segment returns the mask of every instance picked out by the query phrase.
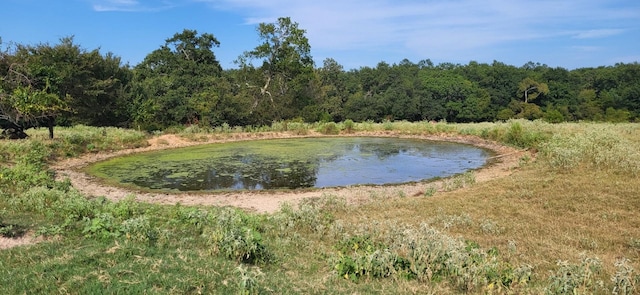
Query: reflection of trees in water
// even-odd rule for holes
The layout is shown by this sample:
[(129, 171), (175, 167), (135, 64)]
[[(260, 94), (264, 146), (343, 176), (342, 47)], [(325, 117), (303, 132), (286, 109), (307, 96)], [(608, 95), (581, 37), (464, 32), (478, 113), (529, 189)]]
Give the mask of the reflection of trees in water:
[(263, 187), (267, 189), (274, 188), (298, 188), (313, 187), (317, 179), (318, 165), (308, 162), (298, 161), (297, 160), (291, 162), (273, 165), (272, 165), (267, 169), (263, 170), (261, 174), (264, 183)]
[[(317, 178), (318, 166), (317, 162), (295, 160), (286, 162), (276, 158), (266, 158), (254, 155), (239, 156), (220, 158), (215, 161), (206, 163), (190, 163), (190, 169), (159, 169), (149, 174), (143, 179), (139, 179), (131, 182), (137, 185), (151, 188), (168, 189), (175, 189), (183, 191), (202, 190), (247, 189), (267, 189), (288, 188), (293, 189), (297, 188), (314, 187)], [(190, 172), (178, 177), (169, 177), (177, 170)]]
[(388, 142), (390, 141), (378, 142), (375, 138), (369, 142), (359, 143), (355, 143), (347, 146), (347, 150), (353, 151), (355, 153), (375, 155), (379, 160), (386, 160), (387, 158), (401, 154), (414, 153), (426, 158), (449, 158), (455, 154), (464, 154), (465, 151), (469, 151), (469, 148), (465, 145), (442, 142), (438, 142), (418, 141), (414, 142), (403, 140), (400, 142)]
[(395, 143), (385, 139), (381, 141), (375, 138), (370, 139), (365, 139), (358, 142), (350, 143), (345, 145), (345, 151), (352, 154), (359, 155), (375, 155), (380, 160), (385, 160), (390, 157), (398, 155), (416, 149), (416, 144), (409, 144), (402, 142)]
[(405, 151), (405, 149), (401, 149), (394, 144), (370, 143), (364, 144), (354, 144), (351, 151), (355, 153), (364, 154), (369, 155), (367, 154), (375, 155), (378, 159), (383, 160), (388, 158), (399, 154)]

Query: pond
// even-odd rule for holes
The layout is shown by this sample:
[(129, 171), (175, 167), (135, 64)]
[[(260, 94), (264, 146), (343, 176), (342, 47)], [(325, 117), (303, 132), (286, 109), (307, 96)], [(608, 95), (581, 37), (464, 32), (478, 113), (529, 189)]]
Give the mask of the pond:
[(320, 138), (281, 139), (230, 142), (143, 153), (120, 157), (97, 163), (87, 168), (88, 173), (123, 184), (155, 190), (196, 191), (229, 190), (258, 190), (336, 187), (342, 186), (394, 184), (420, 181), (440, 177), (446, 177), (483, 166), (490, 155), (490, 151), (469, 145), (448, 142), (378, 137), (332, 137)]

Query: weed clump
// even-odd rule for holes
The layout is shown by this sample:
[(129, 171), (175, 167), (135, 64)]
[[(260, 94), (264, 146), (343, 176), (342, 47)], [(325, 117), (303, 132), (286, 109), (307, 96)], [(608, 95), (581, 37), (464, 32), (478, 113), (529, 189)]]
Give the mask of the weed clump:
[(552, 168), (564, 170), (570, 170), (583, 165), (589, 167), (597, 169), (606, 169), (611, 171), (636, 175), (640, 175), (640, 151), (635, 144), (625, 139), (618, 136), (607, 130), (595, 130), (571, 135), (558, 135), (554, 136), (546, 143), (541, 146), (542, 155), (546, 158), (548, 163)]
[(288, 203), (282, 204), (279, 211), (272, 214), (268, 217), (269, 223), (272, 227), (271, 230), (275, 231), (281, 236), (286, 236), (295, 233), (308, 233), (322, 236), (329, 233), (334, 225), (335, 219), (332, 213), (347, 209), (346, 200), (332, 195), (326, 195), (319, 198), (311, 198), (301, 200), (296, 209)]
[(598, 278), (602, 270), (602, 262), (597, 258), (583, 256), (580, 264), (571, 264), (566, 261), (558, 261), (558, 269), (549, 277), (549, 284), (547, 288), (547, 294), (591, 294), (604, 291), (604, 282)]
[(442, 184), (442, 191), (451, 191), (462, 188), (472, 185), (476, 182), (475, 174), (471, 171), (467, 171), (467, 172), (445, 179)]
[(333, 122), (328, 122), (320, 125), (317, 130), (319, 132), (326, 135), (336, 135), (340, 133), (340, 129), (339, 129), (337, 124)]
[(242, 212), (236, 209), (227, 208), (223, 208), (219, 211), (209, 216), (210, 221), (208, 225), (204, 227), (202, 236), (205, 238), (206, 242), (211, 248), (212, 253), (220, 255), (241, 262), (252, 263), (267, 262), (270, 256), (263, 240), (257, 217)]
[(355, 129), (355, 122), (350, 119), (348, 119), (343, 122), (343, 128), (346, 133), (353, 133)]
[(453, 238), (436, 230), (424, 223), (417, 228), (395, 224), (387, 224), (382, 230), (380, 226), (372, 228), (361, 228), (357, 230), (355, 235), (345, 236), (336, 246), (338, 253), (334, 260), (334, 268), (338, 275), (354, 281), (366, 277), (389, 277), (393, 276), (414, 279), (424, 282), (436, 282), (444, 280), (448, 281), (461, 291), (468, 291), (477, 290), (482, 287), (499, 288), (512, 288), (525, 285), (530, 281), (533, 269), (529, 266), (514, 267), (499, 260), (495, 251), (483, 251), (478, 244)]

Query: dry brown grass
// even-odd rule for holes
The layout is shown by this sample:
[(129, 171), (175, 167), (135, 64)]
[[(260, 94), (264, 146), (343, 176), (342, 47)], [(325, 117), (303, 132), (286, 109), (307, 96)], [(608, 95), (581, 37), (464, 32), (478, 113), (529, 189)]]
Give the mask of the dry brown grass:
[(581, 169), (566, 173), (552, 172), (543, 165), (533, 163), (507, 177), (477, 184), (470, 187), (450, 192), (438, 192), (432, 197), (417, 197), (397, 198), (383, 202), (375, 202), (360, 207), (339, 218), (355, 223), (365, 223), (377, 220), (395, 221), (399, 223), (414, 224), (425, 222), (438, 229), (459, 237), (477, 242), (485, 249), (496, 247), (513, 265), (526, 264), (534, 266), (537, 275), (546, 277), (559, 260), (578, 261), (583, 253), (590, 257), (601, 258), (606, 274), (614, 274), (614, 262), (624, 256), (632, 261), (635, 269), (640, 269), (640, 248), (632, 242), (640, 239), (640, 178), (621, 175), (603, 171)]

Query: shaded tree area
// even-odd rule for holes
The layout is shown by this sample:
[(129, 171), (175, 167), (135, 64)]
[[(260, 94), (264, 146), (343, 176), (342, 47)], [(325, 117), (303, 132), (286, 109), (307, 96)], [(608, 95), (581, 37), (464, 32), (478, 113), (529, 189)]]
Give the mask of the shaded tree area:
[(7, 137), (26, 137), (25, 129), (38, 126), (49, 127), (53, 137), (53, 126), (77, 124), (130, 127), (148, 130), (159, 130), (178, 125), (229, 126), (263, 125), (280, 120), (326, 121), (443, 120), (450, 122), (472, 122), (506, 120), (513, 118), (542, 119), (551, 122), (576, 121), (597, 121), (624, 122), (640, 120), (640, 63), (632, 63), (572, 70), (531, 62), (519, 67), (495, 61), (489, 64), (472, 61), (465, 65), (448, 63), (435, 64), (428, 59), (415, 63), (406, 59), (394, 64), (382, 61), (375, 66), (347, 70), (334, 59), (327, 57), (319, 67), (315, 67), (305, 30), (289, 18), (283, 17), (272, 23), (262, 23), (256, 28), (260, 44), (238, 56), (236, 69), (222, 69), (213, 52), (220, 44), (213, 34), (187, 30), (174, 34), (136, 66), (123, 65), (119, 57), (111, 53), (102, 54), (99, 49), (87, 50), (75, 43), (72, 37), (62, 38), (57, 45), (41, 44), (34, 45), (6, 44), (0, 47), (0, 126)]
[(122, 66), (120, 59), (111, 53), (102, 56), (98, 49), (88, 51), (75, 44), (72, 37), (61, 38), (59, 45), (46, 44), (30, 45), (10, 44), (2, 49), (0, 57), (0, 125), (6, 131), (11, 130), (12, 136), (25, 137), (24, 130), (32, 127), (43, 126), (49, 127), (53, 139), (53, 125), (84, 124), (98, 126), (125, 126), (129, 116), (124, 107), (127, 95), (127, 86), (130, 81), (131, 73), (127, 66)]
[(260, 23), (257, 30), (261, 43), (252, 50), (244, 52), (236, 61), (240, 68), (236, 77), (237, 84), (241, 89), (253, 102), (249, 109), (257, 124), (265, 124), (275, 120), (280, 120), (303, 116), (315, 121), (314, 111), (311, 107), (315, 104), (314, 97), (318, 89), (315, 84), (314, 65), (310, 52), (311, 48), (305, 35), (305, 31), (299, 28), (297, 23), (293, 22), (287, 17), (282, 17), (273, 23)]
[(205, 33), (200, 35), (194, 30), (185, 30), (164, 41), (165, 45), (149, 54), (141, 63), (134, 68), (129, 102), (130, 118), (133, 126), (149, 130), (162, 129), (175, 125), (194, 124), (213, 125), (225, 122), (234, 122), (241, 123), (243, 118), (243, 109), (234, 107), (232, 89), (230, 82), (222, 76), (222, 69), (212, 49), (221, 43), (211, 34)]

